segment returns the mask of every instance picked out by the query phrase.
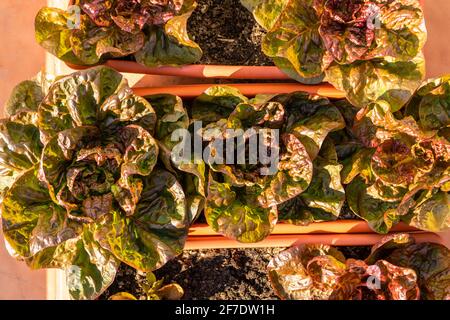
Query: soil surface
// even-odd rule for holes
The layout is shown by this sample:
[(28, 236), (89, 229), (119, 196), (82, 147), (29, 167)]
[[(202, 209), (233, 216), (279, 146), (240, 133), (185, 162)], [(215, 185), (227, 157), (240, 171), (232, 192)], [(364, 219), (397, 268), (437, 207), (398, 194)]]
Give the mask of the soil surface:
[(188, 21), (188, 33), (192, 39), (198, 43), (203, 51), (203, 58), (197, 63), (202, 64), (241, 65), (273, 65), (273, 61), (261, 52), (261, 41), (265, 33), (264, 29), (254, 20), (253, 16), (246, 8), (241, 5), (239, 0), (198, 0), (198, 5), (192, 14)]
[[(182, 286), (185, 293), (183, 299), (188, 300), (202, 300), (206, 299), (217, 300), (259, 300), (278, 299), (272, 289), (267, 277), (266, 268), (271, 258), (285, 248), (262, 248), (260, 249), (231, 249), (187, 250), (181, 255), (168, 263), (164, 267), (154, 272), (158, 279), (164, 278), (166, 283), (176, 282)], [(144, 273), (138, 272), (132, 268), (122, 264), (114, 282), (99, 299), (106, 299), (117, 292), (126, 291), (141, 299), (146, 299), (139, 284), (146, 281)], [(370, 247), (341, 247), (340, 249), (347, 258), (356, 258), (363, 259), (367, 257), (370, 252)]]
[(362, 219), (355, 214), (353, 212), (350, 208), (347, 202), (348, 201), (345, 201), (342, 208), (338, 218), (336, 219), (341, 220), (347, 220), (349, 219), (360, 220)]
[[(154, 272), (158, 279), (164, 278), (166, 283), (176, 282), (182, 286), (185, 293), (183, 299), (190, 300), (208, 299), (215, 300), (243, 300), (253, 299), (258, 300), (277, 299), (271, 287), (267, 277), (266, 268), (269, 261), (276, 253), (280, 252), (284, 248), (263, 248), (261, 249), (219, 249), (197, 250), (187, 250), (181, 255), (168, 263), (160, 269)], [(126, 291), (143, 300), (144, 296), (139, 284), (146, 281), (144, 273), (138, 272), (132, 268), (122, 264), (114, 282), (99, 299), (106, 299), (117, 292)]]

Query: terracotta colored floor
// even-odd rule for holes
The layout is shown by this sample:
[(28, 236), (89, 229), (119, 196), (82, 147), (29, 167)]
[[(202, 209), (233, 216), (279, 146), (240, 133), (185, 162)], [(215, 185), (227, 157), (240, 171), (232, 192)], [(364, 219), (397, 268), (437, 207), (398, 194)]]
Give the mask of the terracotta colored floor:
[[(8, 97), (11, 90), (18, 82), (32, 77), (42, 69), (46, 61), (44, 52), (36, 43), (34, 39), (34, 29), (33, 25), (34, 17), (39, 8), (45, 5), (46, 0), (0, 0), (0, 58), (0, 106), (2, 106)], [(450, 0), (426, 0), (426, 13), (429, 36), (425, 52), (427, 60), (427, 72), (429, 77), (438, 76), (450, 72), (450, 21), (448, 17), (450, 10)], [(23, 264), (12, 259), (7, 253), (2, 242), (0, 240), (0, 299), (46, 299), (46, 273), (42, 271), (30, 271)], [(131, 84), (140, 86), (173, 84), (192, 82), (192, 80), (167, 77), (156, 77), (128, 75)], [(55, 66), (49, 66), (61, 72), (69, 72), (62, 64)], [(67, 0), (48, 0), (52, 3), (63, 7)], [(446, 233), (447, 245), (450, 245), (450, 233)], [(0, 116), (2, 112), (0, 107)]]

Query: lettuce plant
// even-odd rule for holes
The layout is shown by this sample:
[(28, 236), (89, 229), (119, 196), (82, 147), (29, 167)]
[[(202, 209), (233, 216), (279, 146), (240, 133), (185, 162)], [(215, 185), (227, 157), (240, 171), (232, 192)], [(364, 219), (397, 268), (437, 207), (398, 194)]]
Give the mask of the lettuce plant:
[(52, 54), (66, 62), (81, 65), (94, 65), (108, 59), (134, 55), (136, 61), (146, 66), (177, 65), (193, 63), (200, 59), (202, 52), (198, 45), (190, 39), (187, 33), (187, 20), (196, 6), (196, 1), (190, 0), (74, 0), (72, 8), (78, 8), (79, 13), (46, 7), (40, 10), (36, 17), (35, 24), (35, 32), (38, 43)]
[[(95, 298), (112, 283), (120, 261), (145, 272), (159, 268), (182, 250), (191, 220), (187, 199), (182, 186), (175, 176), (158, 161), (159, 147), (154, 135), (161, 124), (152, 105), (145, 99), (134, 95), (120, 74), (106, 67), (98, 67), (60, 78), (52, 84), (43, 98), (35, 84), (25, 82), (17, 88), (8, 106), (9, 119), (5, 120), (6, 128), (17, 126), (16, 132), (10, 130), (1, 136), (9, 143), (1, 147), (2, 173), (12, 173), (19, 175), (5, 192), (1, 206), (3, 233), (12, 253), (24, 260), (32, 268), (65, 268), (70, 295), (76, 299)], [(155, 108), (160, 108), (162, 104), (155, 103)], [(25, 120), (32, 120), (29, 125)]]
[(256, 20), (267, 32), (262, 44), (262, 51), (273, 60), (278, 67), (290, 76), (303, 83), (318, 83), (325, 79), (339, 89), (344, 90), (350, 102), (356, 106), (362, 107), (382, 96), (390, 99), (393, 108), (399, 108), (405, 104), (424, 76), (424, 65), (421, 51), (426, 39), (426, 32), (423, 14), (418, 0), (241, 0), (242, 4), (252, 12)]
[(450, 251), (443, 245), (432, 243), (416, 243), (410, 235), (404, 234), (393, 234), (382, 239), (378, 244), (374, 245), (370, 254), (365, 260), (347, 259), (338, 249), (325, 245), (298, 245), (281, 252), (271, 260), (268, 266), (269, 279), (277, 295), (282, 299), (313, 300), (414, 300), (422, 299), (429, 300), (442, 300), (450, 298)]
[(370, 226), (379, 232), (386, 233), (399, 220), (424, 230), (437, 231), (448, 229), (450, 225), (449, 195), (450, 175), (450, 143), (447, 131), (449, 110), (446, 78), (429, 81), (415, 93), (402, 114), (390, 112), (390, 105), (382, 100), (373, 103), (358, 113), (353, 128), (354, 134), (358, 137), (360, 144), (356, 151), (344, 161), (343, 180), (347, 184), (346, 197), (351, 209), (358, 215), (369, 222)]
[[(135, 95), (120, 74), (106, 67), (96, 67), (59, 78), (50, 85), (43, 81), (26, 81), (16, 87), (6, 106), (7, 118), (0, 121), (0, 165), (2, 201), (1, 206), (3, 233), (12, 255), (23, 259), (32, 268), (60, 268), (65, 269), (71, 297), (79, 299), (97, 297), (111, 284), (121, 261), (145, 273), (156, 269), (181, 252), (191, 223), (203, 210), (207, 221), (215, 231), (242, 242), (257, 242), (267, 237), (278, 219), (298, 224), (337, 219), (346, 203), (355, 214), (366, 220), (375, 231), (385, 234), (397, 222), (402, 221), (421, 229), (435, 231), (447, 229), (450, 225), (449, 202), (449, 82), (448, 77), (430, 80), (417, 90), (404, 109), (394, 113), (389, 101), (379, 100), (362, 109), (354, 107), (347, 101), (335, 101), (302, 92), (274, 95), (259, 95), (249, 100), (233, 87), (213, 86), (185, 106), (180, 97), (164, 94), (141, 97)], [(325, 247), (317, 260), (306, 273), (315, 273), (320, 268), (329, 268), (334, 276), (329, 285), (350, 282), (352, 286), (324, 292), (319, 278), (314, 274), (314, 292), (304, 291), (298, 296), (312, 298), (361, 297), (360, 282), (381, 272), (385, 287), (400, 285), (399, 290), (371, 292), (379, 298), (417, 297), (417, 282), (420, 287), (446, 279), (416, 275), (406, 268), (416, 260), (390, 260), (367, 262), (347, 261), (331, 249)], [(180, 143), (173, 136), (179, 136), (178, 128), (199, 136), (202, 156), (198, 163), (194, 157), (178, 161)], [(418, 244), (407, 248), (412, 252), (423, 251)], [(261, 151), (266, 151), (267, 159), (261, 158)], [(196, 121), (202, 121), (202, 126), (196, 127)], [(257, 154), (256, 162), (248, 161)]]

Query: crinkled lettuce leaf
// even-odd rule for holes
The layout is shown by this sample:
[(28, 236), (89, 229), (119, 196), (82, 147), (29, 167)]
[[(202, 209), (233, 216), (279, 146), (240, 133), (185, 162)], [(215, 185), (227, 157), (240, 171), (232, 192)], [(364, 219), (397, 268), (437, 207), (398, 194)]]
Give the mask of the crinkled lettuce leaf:
[(35, 37), (37, 42), (47, 51), (58, 58), (66, 62), (70, 63), (83, 65), (84, 61), (80, 58), (76, 56), (72, 49), (71, 36), (73, 30), (68, 27), (69, 24), (70, 14), (66, 11), (56, 8), (51, 8), (43, 7), (37, 14), (35, 20)]
[(20, 83), (14, 87), (7, 102), (6, 101), (5, 109), (7, 116), (13, 116), (25, 111), (31, 112), (36, 111), (44, 96), (44, 90), (38, 80), (27, 80)]
[(267, 207), (257, 206), (249, 202), (242, 191), (238, 188), (233, 188), (232, 184), (216, 182), (210, 174), (208, 185), (208, 193), (204, 212), (208, 223), (214, 230), (230, 238), (246, 243), (252, 243), (260, 241), (267, 237), (271, 232), (277, 221), (277, 213), (276, 206), (271, 206)]
[(178, 162), (177, 155), (177, 148), (185, 143), (184, 139), (187, 139), (187, 133), (191, 134), (190, 121), (188, 113), (184, 106), (181, 97), (165, 94), (159, 94), (145, 97), (152, 105), (158, 118), (155, 129), (155, 138), (157, 139), (160, 151), (159, 156), (167, 170), (177, 174), (175, 168), (185, 173), (181, 177), (181, 183), (186, 194), (186, 199), (191, 218), (195, 220), (199, 215), (203, 209), (205, 200), (205, 187), (206, 183), (205, 172), (205, 165), (203, 161), (194, 162), (193, 159), (184, 159)]
[[(37, 163), (41, 154), (42, 146), (40, 139), (39, 131), (36, 125), (38, 107), (43, 98), (44, 90), (37, 79), (32, 81), (24, 81), (18, 84), (13, 90), (8, 100), (5, 105), (5, 111), (8, 117), (0, 120), (0, 176), (5, 176), (4, 179), (17, 175), (29, 169)], [(4, 189), (0, 187), (0, 191)], [(9, 185), (6, 182), (5, 186)]]
[(423, 13), (419, 1), (415, 0), (277, 0), (241, 0), (242, 4), (252, 13), (255, 19), (267, 32), (262, 42), (262, 51), (271, 58), (282, 71), (298, 81), (307, 84), (315, 84), (325, 80), (346, 93), (350, 102), (360, 108), (382, 96), (392, 102), (393, 111), (400, 109), (409, 99), (412, 93), (418, 86), (424, 75), (424, 65), (421, 51), (426, 40), (426, 31)]
[[(302, 78), (308, 79), (315, 78), (320, 82), (323, 71), (322, 66), (322, 62), (325, 52), (324, 46), (318, 30), (319, 20), (319, 16), (313, 6), (314, 0), (309, 0), (305, 1), (286, 1), (284, 5), (273, 6), (273, 1), (261, 1), (261, 4), (254, 9), (254, 15), (258, 17), (256, 21), (264, 21), (271, 17), (275, 18), (271, 21), (265, 21), (264, 25), (268, 27), (268, 32), (264, 38), (262, 44), (262, 50), (267, 56), (275, 58), (274, 62), (281, 67), (283, 71), (289, 66)], [(267, 8), (276, 8), (274, 15), (270, 16), (265, 15)], [(259, 18), (264, 14), (264, 18)]]
[(415, 243), (414, 239), (411, 235), (401, 234), (393, 234), (384, 238), (381, 242), (372, 248), (371, 255), (367, 258), (368, 264), (378, 259), (384, 259), (395, 265), (406, 268), (410, 268), (416, 271), (421, 292), (421, 298), (428, 300), (448, 300), (450, 297), (450, 251), (444, 245), (435, 243)]
[(126, 216), (118, 210), (113, 210), (95, 223), (94, 237), (102, 247), (113, 253), (119, 260), (141, 271), (151, 271), (159, 268), (182, 251), (191, 219), (187, 210), (185, 195), (182, 187), (173, 175), (164, 170), (156, 169), (151, 175), (143, 179), (143, 187), (134, 214), (130, 216)]
[(187, 32), (187, 21), (196, 6), (196, 2), (192, 0), (184, 1), (182, 12), (183, 13), (172, 18), (162, 27), (158, 26), (148, 26), (145, 31), (146, 35), (145, 42), (141, 49), (135, 53), (136, 61), (147, 66), (151, 67), (172, 65), (173, 66), (196, 63), (202, 57), (202, 51), (197, 43), (191, 40)]
[[(17, 178), (5, 192), (1, 205), (3, 233), (8, 244), (18, 257), (26, 260), (32, 268), (65, 268), (70, 294), (75, 299), (94, 299), (112, 283), (120, 260), (143, 271), (157, 269), (182, 251), (192, 218), (188, 200), (181, 184), (174, 175), (162, 169), (159, 161), (159, 148), (155, 133), (163, 143), (174, 129), (188, 126), (188, 117), (180, 101), (153, 101), (158, 108), (157, 113), (146, 99), (135, 95), (119, 73), (106, 67), (97, 67), (59, 78), (48, 88), (48, 94), (38, 103), (39, 98), (30, 97), (28, 87), (17, 89), (10, 110), (17, 112), (6, 121), (4, 139), (9, 139), (8, 150), (16, 152), (16, 159), (24, 160), (14, 168)], [(20, 154), (14, 142), (28, 152)], [(36, 145), (35, 151), (27, 140), (31, 138)], [(18, 157), (36, 153), (34, 158)]]
[(425, 73), (424, 55), (420, 54), (413, 59), (406, 61), (401, 61), (385, 58), (379, 58), (363, 61), (358, 61), (351, 64), (339, 64), (335, 63), (325, 70), (326, 76), (326, 80), (338, 89), (345, 91), (348, 99), (353, 105), (361, 108), (378, 99), (381, 99), (389, 102), (391, 106), (391, 111), (395, 112), (403, 107), (423, 80)]
[(450, 141), (450, 135), (444, 133), (446, 128), (450, 127), (450, 104), (449, 100), (450, 94), (450, 76), (444, 76), (444, 77), (427, 80), (415, 93), (411, 99), (405, 107), (405, 115), (413, 116), (423, 130), (441, 130), (442, 135)]
[(268, 268), (269, 279), (277, 295), (282, 299), (309, 300), (413, 300), (426, 299), (448, 299), (448, 276), (450, 269), (449, 250), (442, 245), (433, 243), (425, 243), (415, 244), (414, 238), (407, 234), (393, 234), (383, 238), (380, 242), (373, 246), (371, 254), (366, 260), (346, 259), (340, 251), (330, 246), (316, 244), (304, 245), (296, 245), (275, 255), (269, 263)]
[(120, 264), (120, 261), (109, 252), (100, 247), (98, 243), (94, 240), (92, 233), (87, 227), (80, 237), (67, 240), (59, 245), (45, 249), (27, 260), (27, 264), (33, 269), (50, 268), (56, 268), (63, 269), (65, 273), (66, 283), (69, 293), (70, 298), (74, 300), (91, 300), (95, 299), (103, 293), (113, 282)]
[(202, 121), (206, 125), (212, 122), (216, 122), (223, 118), (227, 118), (236, 107), (238, 104), (248, 102), (248, 98), (242, 95), (240, 91), (232, 87), (226, 86), (211, 86), (203, 93), (192, 101), (191, 114), (191, 118), (195, 121)]
[(44, 99), (39, 107), (38, 114), (38, 124), (43, 142), (47, 142), (54, 134), (60, 131), (78, 126), (89, 125), (97, 125), (100, 113), (101, 105), (117, 90), (122, 81), (125, 81), (119, 73), (109, 68), (103, 67), (97, 67), (85, 70), (60, 78), (52, 84), (47, 95)]
[(368, 187), (362, 178), (358, 177), (351, 182), (346, 188), (346, 199), (351, 210), (360, 217), (368, 222), (369, 226), (378, 233), (388, 233), (392, 226), (399, 222), (400, 218), (396, 210), (401, 201), (387, 201), (380, 196), (380, 190), (372, 185)]
[(36, 168), (32, 168), (20, 176), (6, 193), (2, 202), (2, 222), (3, 232), (5, 239), (13, 250), (22, 257), (30, 257), (48, 246), (59, 244), (70, 238), (77, 236), (77, 229), (75, 223), (72, 228), (65, 217), (65, 210), (52, 202), (45, 184), (40, 181), (37, 176), (38, 174)]

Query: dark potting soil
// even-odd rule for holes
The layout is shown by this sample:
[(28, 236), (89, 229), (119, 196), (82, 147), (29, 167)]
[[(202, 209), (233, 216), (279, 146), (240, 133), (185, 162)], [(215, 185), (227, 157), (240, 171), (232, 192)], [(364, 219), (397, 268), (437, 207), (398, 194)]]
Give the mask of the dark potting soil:
[[(185, 293), (183, 299), (188, 300), (202, 300), (206, 299), (219, 300), (246, 300), (250, 299), (259, 300), (278, 299), (273, 291), (268, 279), (266, 269), (270, 259), (285, 248), (260, 248), (258, 249), (223, 249), (189, 250), (184, 251), (182, 255), (169, 262), (155, 273), (158, 279), (165, 278), (165, 284), (175, 282), (182, 286)], [(145, 275), (128, 266), (122, 264), (114, 282), (99, 299), (106, 299), (117, 292), (126, 291), (141, 299), (146, 299), (140, 285), (146, 281)], [(370, 254), (370, 247), (339, 247), (347, 258), (365, 259)]]
[[(277, 298), (271, 287), (267, 277), (266, 268), (271, 258), (283, 248), (262, 248), (260, 249), (221, 249), (185, 250), (180, 256), (169, 262), (160, 269), (154, 272), (158, 279), (164, 278), (166, 283), (176, 282), (183, 287), (185, 293), (183, 299), (190, 300), (212, 299), (217, 300), (232, 300), (249, 299), (264, 300)], [(144, 273), (138, 272), (132, 268), (122, 264), (114, 282), (98, 299), (106, 299), (117, 292), (126, 291), (140, 298), (145, 298), (139, 284), (146, 281)]]
[(188, 21), (188, 33), (191, 38), (199, 44), (203, 51), (203, 58), (197, 63), (202, 64), (243, 65), (273, 65), (272, 60), (261, 52), (261, 42), (265, 32), (263, 28), (255, 21), (251, 12), (241, 5), (239, 0), (198, 0), (198, 5), (192, 14)]

